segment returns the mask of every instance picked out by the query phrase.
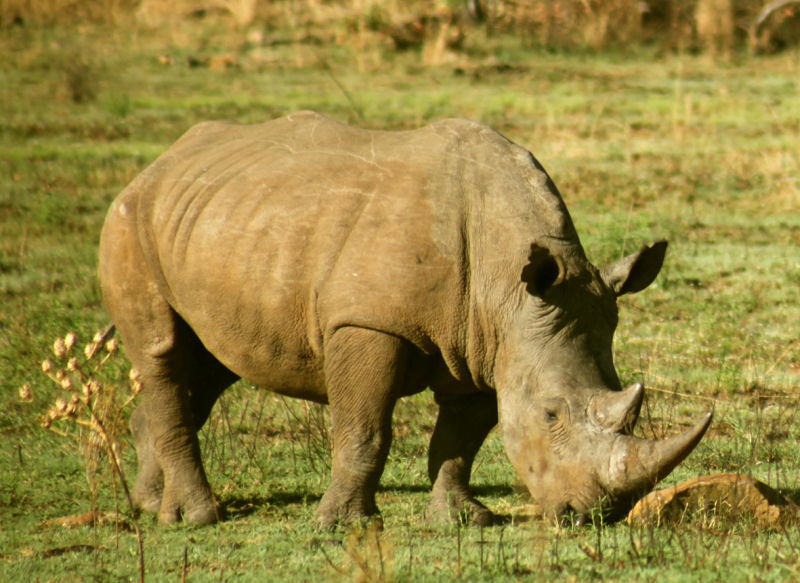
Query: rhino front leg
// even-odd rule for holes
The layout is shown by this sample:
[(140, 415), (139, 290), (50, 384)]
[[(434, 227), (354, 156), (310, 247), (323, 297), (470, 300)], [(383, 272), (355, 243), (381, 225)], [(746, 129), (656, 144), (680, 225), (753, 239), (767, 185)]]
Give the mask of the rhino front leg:
[(489, 432), (498, 423), (496, 396), (492, 393), (476, 393), (458, 397), (437, 397), (440, 409), (430, 446), (428, 470), (433, 487), (428, 509), (429, 517), (436, 522), (451, 522), (455, 520), (464, 520), (469, 524), (485, 526), (495, 522), (495, 515), (469, 493), (469, 481), (474, 458)]
[(331, 412), (333, 449), (331, 480), (317, 511), (317, 522), (320, 527), (327, 528), (378, 514), (375, 495), (391, 443), (391, 417), (396, 399), (404, 380), (409, 348), (404, 340), (376, 331), (352, 327), (338, 329), (326, 343), (325, 354), (325, 373)]

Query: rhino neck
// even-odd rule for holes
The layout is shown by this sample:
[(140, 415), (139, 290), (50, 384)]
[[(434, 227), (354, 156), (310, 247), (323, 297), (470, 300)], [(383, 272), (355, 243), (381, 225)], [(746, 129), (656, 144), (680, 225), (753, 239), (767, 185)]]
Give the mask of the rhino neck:
[[(440, 250), (459, 264), (462, 292), (459, 308), (467, 326), (455, 330), (452, 337), (475, 385), (497, 389), (495, 370), (499, 346), (508, 339), (522, 309), (526, 292), (520, 275), (527, 261), (531, 243), (538, 242), (564, 257), (571, 270), (579, 271), (587, 262), (572, 220), (556, 187), (542, 166), (530, 153), (489, 128), (457, 120), (450, 120), (431, 127), (438, 131), (448, 129), (453, 141), (448, 148), (450, 152), (429, 184), (436, 220), (433, 236)], [(452, 186), (453, 175), (459, 177), (458, 189)], [(459, 231), (452, 228), (454, 224), (460, 225)]]

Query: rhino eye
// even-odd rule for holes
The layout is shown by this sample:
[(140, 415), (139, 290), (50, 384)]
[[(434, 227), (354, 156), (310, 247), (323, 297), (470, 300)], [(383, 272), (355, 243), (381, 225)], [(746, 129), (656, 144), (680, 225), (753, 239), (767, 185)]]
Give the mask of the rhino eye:
[(550, 409), (546, 409), (544, 413), (544, 418), (547, 423), (553, 423), (557, 421), (558, 420), (558, 416), (556, 412), (556, 411)]

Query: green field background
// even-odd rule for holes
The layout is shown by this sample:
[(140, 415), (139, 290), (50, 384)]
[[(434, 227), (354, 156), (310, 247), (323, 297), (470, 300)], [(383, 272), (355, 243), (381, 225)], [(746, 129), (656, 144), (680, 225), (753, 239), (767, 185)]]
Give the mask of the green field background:
[[(200, 435), (209, 476), (227, 518), (214, 527), (160, 527), (152, 516), (132, 516), (103, 456), (91, 455), (91, 430), (65, 421), (43, 430), (41, 419), (64, 392), (40, 372), (56, 338), (72, 332), (79, 338), (76, 353), (107, 323), (96, 279), (97, 243), (106, 208), (120, 190), (193, 124), (214, 118), (254, 124), (300, 109), (314, 109), (338, 120), (368, 128), (405, 129), (449, 117), (466, 117), (489, 124), (531, 151), (550, 172), (568, 205), (590, 259), (603, 265), (661, 237), (671, 241), (665, 266), (652, 288), (622, 300), (614, 355), (623, 383), (642, 381), (648, 394), (637, 434), (657, 438), (686, 429), (702, 411), (715, 408), (714, 425), (696, 450), (663, 484), (722, 471), (750, 474), (800, 502), (800, 446), (800, 52), (782, 36), (796, 18), (786, 6), (768, 41), (754, 42), (750, 27), (762, 3), (728, 3), (735, 26), (730, 33), (703, 37), (695, 3), (655, 2), (631, 24), (628, 2), (555, 2), (560, 12), (535, 12), (540, 3), (486, 2), (482, 20), (460, 4), (337, 2), (257, 2), (245, 19), (231, 3), (210, 3), (201, 11), (157, 12), (157, 2), (0, 2), (0, 440), (0, 581), (123, 581), (139, 579), (135, 524), (141, 528), (147, 581), (192, 581), (794, 581), (800, 579), (800, 531), (794, 526), (760, 530), (747, 513), (729, 522), (696, 515), (677, 525), (562, 528), (537, 520), (494, 432), (478, 456), (472, 479), (479, 497), (507, 523), (486, 529), (428, 525), (426, 454), (436, 408), (428, 392), (403, 401), (395, 413), (394, 442), (378, 496), (385, 528), (315, 532), (312, 515), (329, 477), (326, 409), (281, 399), (240, 382), (225, 395)], [(128, 362), (115, 353), (97, 375), (122, 401), (128, 394)], [(130, 481), (135, 473), (135, 457), (127, 432), (119, 429), (120, 456)], [(98, 524), (68, 525), (94, 509)], [(403, 33), (412, 35), (408, 47), (397, 44)], [(605, 9), (605, 33), (597, 32)]]

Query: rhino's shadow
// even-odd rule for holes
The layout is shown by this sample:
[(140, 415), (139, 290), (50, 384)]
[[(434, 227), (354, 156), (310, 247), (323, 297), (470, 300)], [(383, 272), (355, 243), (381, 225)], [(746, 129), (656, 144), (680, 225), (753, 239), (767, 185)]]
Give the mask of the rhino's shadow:
[[(245, 517), (272, 507), (279, 508), (292, 504), (315, 505), (322, 499), (322, 494), (305, 490), (276, 490), (265, 496), (256, 495), (252, 496), (228, 496), (219, 500), (220, 512), (223, 521), (238, 517)], [(512, 495), (516, 491), (511, 486), (500, 484), (486, 484), (470, 488), (473, 494), (480, 499), (486, 497), (500, 497)], [(430, 484), (407, 484), (379, 486), (378, 492), (385, 493), (428, 493), (431, 489)], [(511, 518), (504, 515), (497, 515), (498, 522), (503, 523)]]
[(321, 494), (304, 490), (277, 490), (265, 496), (256, 495), (252, 496), (228, 496), (218, 501), (221, 518), (227, 520), (237, 517), (246, 517), (261, 510), (272, 508), (279, 508), (294, 504), (315, 505), (321, 500)]
[[(478, 486), (470, 486), (471, 493), (477, 497), (494, 496), (507, 496), (515, 493), (515, 489), (509, 485), (503, 484), (486, 484)], [(430, 493), (432, 486), (428, 483), (420, 483), (416, 484), (394, 484), (385, 486), (383, 485), (379, 486), (378, 492), (415, 493)]]

